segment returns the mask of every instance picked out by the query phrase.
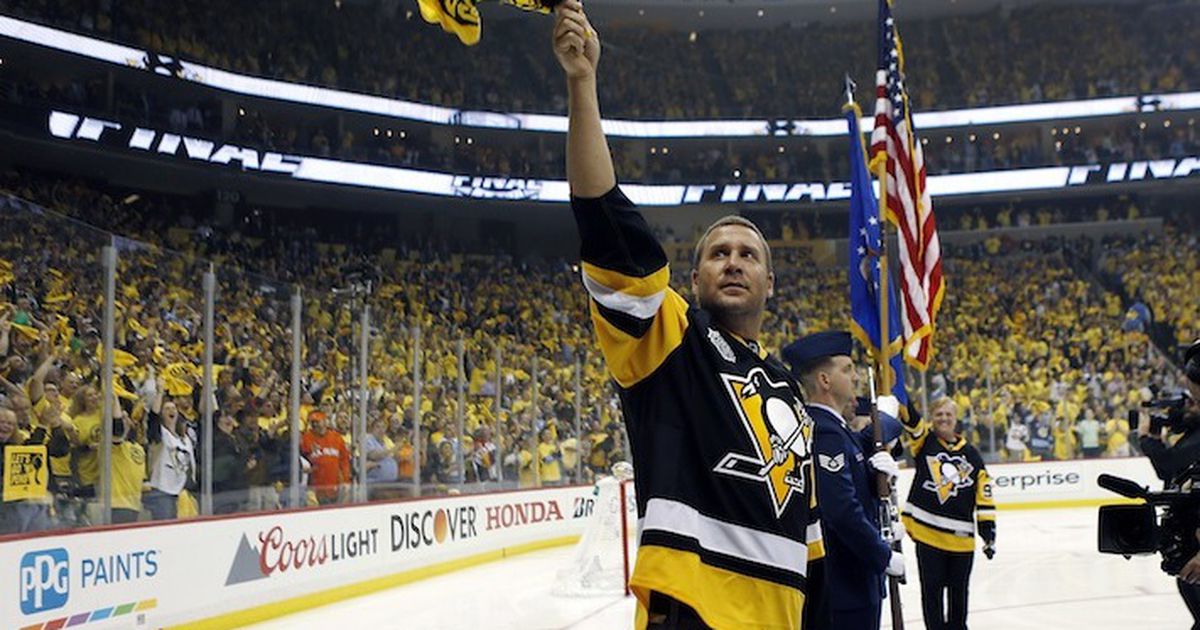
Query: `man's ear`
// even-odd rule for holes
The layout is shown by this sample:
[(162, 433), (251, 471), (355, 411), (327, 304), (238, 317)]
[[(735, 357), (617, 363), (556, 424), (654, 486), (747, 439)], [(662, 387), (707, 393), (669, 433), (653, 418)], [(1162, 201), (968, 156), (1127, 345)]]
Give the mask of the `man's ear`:
[(768, 284), (767, 297), (768, 299), (773, 298), (774, 294), (775, 275), (772, 270), (772, 272), (768, 272)]

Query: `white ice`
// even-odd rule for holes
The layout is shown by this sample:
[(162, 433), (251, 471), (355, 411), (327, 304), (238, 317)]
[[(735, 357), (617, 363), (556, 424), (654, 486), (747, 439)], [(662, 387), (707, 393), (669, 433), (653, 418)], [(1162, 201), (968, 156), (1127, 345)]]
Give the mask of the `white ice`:
[[(1128, 559), (1096, 553), (1096, 509), (1001, 511), (998, 516), (998, 553), (992, 562), (977, 554), (971, 583), (968, 625), (974, 630), (1074, 629), (1099, 630), (1186, 629), (1192, 623), (1172, 580), (1159, 571), (1157, 556)], [(259, 630), (295, 630), (361, 627), (448, 630), (486, 628), (490, 630), (624, 630), (632, 627), (634, 600), (620, 597), (565, 598), (549, 595), (556, 571), (571, 557), (568, 547), (514, 557), (252, 626)], [(915, 559), (910, 542), (906, 541), (910, 578), (901, 593), (906, 628), (923, 629)], [(891, 626), (885, 610), (884, 629)]]

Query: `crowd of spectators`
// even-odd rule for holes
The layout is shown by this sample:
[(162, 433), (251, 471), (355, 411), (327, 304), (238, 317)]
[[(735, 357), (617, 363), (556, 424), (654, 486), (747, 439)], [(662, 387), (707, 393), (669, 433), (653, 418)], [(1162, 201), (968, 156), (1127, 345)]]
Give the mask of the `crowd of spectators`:
[[(992, 256), (1019, 250), (1027, 244), (1022, 242), (1021, 229), (1050, 227), (1056, 225), (1145, 219), (1161, 214), (1164, 204), (1153, 197), (1123, 195), (1115, 197), (1051, 200), (1019, 200), (973, 204), (956, 203), (935, 204), (938, 229), (942, 232), (991, 232), (989, 237), (963, 249), (960, 255), (969, 257), (971, 249)], [(810, 210), (777, 212), (746, 210), (743, 214), (752, 219), (769, 240), (791, 243), (808, 241), (812, 239), (843, 239), (847, 237), (847, 226), (842, 213), (823, 208)], [(665, 242), (694, 241), (700, 234), (677, 235), (673, 230), (661, 230), (658, 235)], [(954, 244), (943, 244), (947, 249), (955, 250)]]
[[(115, 389), (127, 439), (141, 446), (149, 464), (144, 504), (141, 479), (113, 490), (125, 492), (118, 506), (166, 517), (196, 509), (193, 501), (204, 467), (200, 451), (203, 273), (212, 262), (217, 278), (213, 358), (215, 371), (213, 482), (218, 512), (277, 507), (288, 500), (291, 468), (300, 466), (306, 480), (303, 503), (345, 501), (358, 467), (350, 462), (360, 448), (349, 439), (358, 406), (358, 319), (361, 302), (347, 289), (346, 269), (369, 262), (379, 275), (372, 292), (368, 387), (367, 475), (374, 497), (411, 494), (413, 477), (421, 479), (425, 493), (494, 488), (502, 481), (521, 486), (586, 480), (622, 458), (624, 440), (598, 353), (591, 351), (588, 324), (568, 314), (584, 310), (584, 295), (575, 290), (576, 272), (562, 264), (521, 265), (502, 254), (452, 254), (433, 246), (374, 250), (368, 260), (346, 243), (316, 243), (310, 233), (265, 240), (226, 234), (205, 225), (164, 229), (159, 220), (129, 217), (129, 238), (117, 238)], [(103, 230), (5, 198), (0, 256), (0, 362), (7, 405), (16, 408), (20, 430), (36, 429), (41, 410), (61, 399), (62, 427), (71, 441), (70, 464), (58, 470), (53, 493), (62, 502), (53, 513), (69, 525), (94, 521), (102, 295), (101, 248), (112, 240)], [(3, 188), (58, 210), (117, 224), (133, 213), (123, 201), (80, 183), (42, 178), (8, 178)], [(289, 282), (302, 280), (304, 288), (301, 429), (303, 462), (290, 462), (288, 404), (291, 347)], [(581, 432), (575, 432), (575, 361), (580, 362)], [(154, 473), (167, 468), (164, 452), (182, 472), (163, 483)], [(414, 408), (421, 408), (418, 449), (412, 445)], [(524, 275), (518, 292), (505, 279), (518, 268)], [(420, 379), (415, 378), (413, 352), (421, 346)], [(455, 356), (459, 339), (465, 348), (461, 366)], [(461, 406), (457, 388), (461, 372), (464, 389)], [(92, 462), (76, 472), (72, 464)]]
[[(1151, 390), (1174, 385), (1166, 357), (1155, 350), (1145, 332), (1122, 329), (1125, 311), (1119, 296), (1100, 290), (1071, 263), (1072, 251), (1083, 243), (1066, 243), (1062, 251), (972, 259), (949, 258), (944, 271), (953, 281), (939, 318), (937, 353), (929, 377), (930, 396), (944, 394), (953, 397), (961, 410), (964, 432), (986, 453), (997, 453), (1011, 461), (1039, 459), (1069, 459), (1085, 455), (1129, 456), (1127, 412), (1152, 396)], [(1097, 420), (1105, 429), (1097, 434), (1079, 422)], [(1021, 278), (1021, 282), (1005, 282), (1005, 278)]]
[[(8, 530), (96, 522), (101, 407), (102, 247), (112, 244), (118, 253), (115, 302), (113, 497), (118, 519), (169, 518), (194, 513), (204, 470), (200, 417), (211, 404), (216, 428), (211, 466), (215, 512), (268, 509), (290, 504), (292, 470), (302, 473), (301, 504), (343, 502), (363, 474), (372, 498), (407, 496), (419, 479), (425, 492), (463, 492), (513, 485), (525, 487), (588, 480), (625, 456), (619, 407), (592, 338), (584, 293), (571, 262), (521, 258), (485, 247), (467, 251), (441, 243), (397, 244), (383, 228), (366, 233), (277, 228), (256, 233), (252, 224), (220, 227), (179, 199), (147, 193), (139, 200), (81, 181), (14, 171), (1, 179), (0, 234), (0, 441), (7, 445), (31, 441), (48, 445), (52, 475), (49, 496), (4, 512)], [(1170, 366), (1141, 327), (1126, 322), (1144, 315), (1090, 279), (1091, 240), (947, 250), (948, 289), (926, 395), (955, 397), (967, 433), (985, 452), (1015, 460), (1129, 453), (1125, 412), (1170, 382)], [(777, 288), (762, 340), (774, 349), (807, 332), (845, 326), (849, 312), (843, 269), (822, 261), (793, 233), (776, 251)], [(1128, 240), (1110, 260), (1156, 315), (1195, 335), (1195, 322), (1168, 305), (1195, 302), (1197, 259), (1175, 253), (1195, 250), (1194, 236), (1172, 224), (1165, 242)], [(292, 331), (289, 298), (294, 285), (302, 286), (300, 462), (290, 458), (289, 388)], [(203, 273), (215, 269), (214, 397), (203, 400)], [(352, 440), (360, 399), (359, 319), (364, 301), (371, 306), (366, 387), (367, 435)], [(686, 295), (687, 238), (674, 238), (676, 283)]]
[(1160, 235), (1151, 234), (1140, 237), (1107, 238), (1100, 262), (1100, 271), (1104, 279), (1130, 301), (1142, 305), (1148, 313), (1144, 316), (1160, 327), (1146, 326), (1147, 332), (1161, 332), (1163, 345), (1179, 347), (1188, 345), (1200, 337), (1200, 322), (1194, 306), (1200, 302), (1200, 243), (1197, 238), (1200, 222), (1186, 214), (1179, 214), (1173, 222), (1173, 228)]
[[(164, 5), (146, 0), (15, 0), (6, 5), (6, 13), (239, 72), (456, 107), (554, 113), (564, 110), (561, 83), (546, 40), (550, 20), (514, 12), (489, 20), (480, 45), (468, 49), (420, 19), (414, 4), (396, 1), (291, 3), (279, 0), (251, 5), (226, 1)], [(1191, 44), (1200, 16), (1193, 5), (1166, 2), (1100, 5), (1051, 4), (1015, 9), (1000, 7), (970, 14), (926, 19), (900, 19), (916, 111), (1188, 90), (1199, 82), (1200, 57)], [(606, 43), (601, 99), (609, 116), (626, 118), (685, 119), (724, 117), (836, 117), (842, 103), (842, 70), (848, 69), (865, 85), (874, 75), (876, 29), (872, 21), (775, 24), (767, 14), (763, 28), (750, 32), (719, 28), (691, 32), (638, 23), (598, 24)], [(836, 60), (839, 71), (831, 73), (823, 60)]]
[(1197, 134), (1194, 117), (1188, 116), (1175, 121), (1165, 120), (1152, 126), (1144, 121), (1130, 121), (1120, 124), (1085, 127), (1068, 124), (1060, 128), (1050, 128), (1049, 137), (1039, 138), (1033, 130), (1005, 136), (997, 132), (992, 135), (971, 133), (948, 136), (932, 133), (923, 134), (926, 147), (927, 169), (930, 174), (946, 174), (1029, 167), (1108, 163), (1112, 162), (1187, 157), (1200, 152), (1200, 138)]

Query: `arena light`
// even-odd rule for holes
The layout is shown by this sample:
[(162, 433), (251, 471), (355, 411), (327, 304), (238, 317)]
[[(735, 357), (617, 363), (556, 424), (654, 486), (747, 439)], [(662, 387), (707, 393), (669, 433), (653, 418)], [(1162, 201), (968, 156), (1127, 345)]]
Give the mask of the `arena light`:
[(1067, 184), (1071, 171), (1071, 167), (1053, 167), (982, 173), (945, 175), (927, 177), (930, 196), (942, 196), (1039, 190), (1064, 188)]
[[(167, 58), (140, 49), (75, 34), (0, 15), (0, 35), (121, 66), (127, 66), (180, 78), (237, 94), (436, 124), (560, 133), (567, 132), (566, 116), (463, 110), (238, 74), (186, 61)], [(1200, 109), (1200, 92), (989, 107), (914, 114), (914, 127), (925, 130), (1110, 116), (1143, 111)], [(605, 119), (602, 127), (609, 136), (638, 138), (796, 136), (830, 137), (846, 133), (846, 122), (840, 118), (816, 120), (740, 120), (640, 121)], [(864, 132), (873, 129), (873, 118), (865, 117), (860, 123)]]

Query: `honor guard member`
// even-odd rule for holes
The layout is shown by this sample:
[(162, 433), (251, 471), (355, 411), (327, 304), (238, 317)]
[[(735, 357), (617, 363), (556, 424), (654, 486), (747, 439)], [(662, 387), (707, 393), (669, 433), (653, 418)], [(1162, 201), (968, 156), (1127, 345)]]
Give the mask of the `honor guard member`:
[(930, 412), (932, 422), (926, 421), (911, 408), (905, 425), (908, 447), (915, 462), (915, 476), (902, 517), (909, 537), (915, 542), (925, 624), (929, 630), (966, 630), (969, 579), (974, 559), (976, 530), (984, 541), (983, 552), (989, 560), (994, 556), (996, 527), (991, 483), (979, 451), (956, 431), (957, 407), (948, 396), (932, 402)]
[[(904, 559), (882, 538), (879, 524), (880, 500), (875, 493), (875, 472), (882, 471), (895, 478), (899, 467), (887, 452), (874, 453), (872, 432), (869, 428), (857, 433), (850, 429), (842, 413), (854, 407), (858, 378), (851, 354), (853, 342), (850, 333), (838, 331), (817, 333), (804, 337), (784, 349), (784, 357), (804, 387), (808, 411), (816, 426), (813, 451), (816, 459), (817, 489), (825, 550), (823, 591), (827, 600), (828, 615), (818, 626), (842, 630), (871, 630), (879, 627), (882, 601), (886, 594), (884, 575), (903, 575)], [(881, 414), (885, 443), (898, 438), (902, 428), (898, 422)]]
[(697, 303), (691, 306), (669, 286), (668, 257), (644, 219), (618, 187), (602, 126), (596, 87), (596, 68), (600, 54), (599, 38), (577, 0), (566, 0), (557, 7), (553, 49), (567, 77), (569, 112), (567, 168), (573, 210), (580, 234), (583, 282), (590, 296), (590, 314), (607, 367), (617, 385), (631, 449), (639, 524), (639, 546), (629, 585), (637, 599), (635, 627), (662, 629), (794, 630), (801, 627), (810, 549), (820, 550), (810, 450), (813, 428), (794, 378), (757, 343), (774, 279), (769, 246), (754, 224), (738, 216), (722, 218), (707, 230), (694, 251), (691, 287)]

